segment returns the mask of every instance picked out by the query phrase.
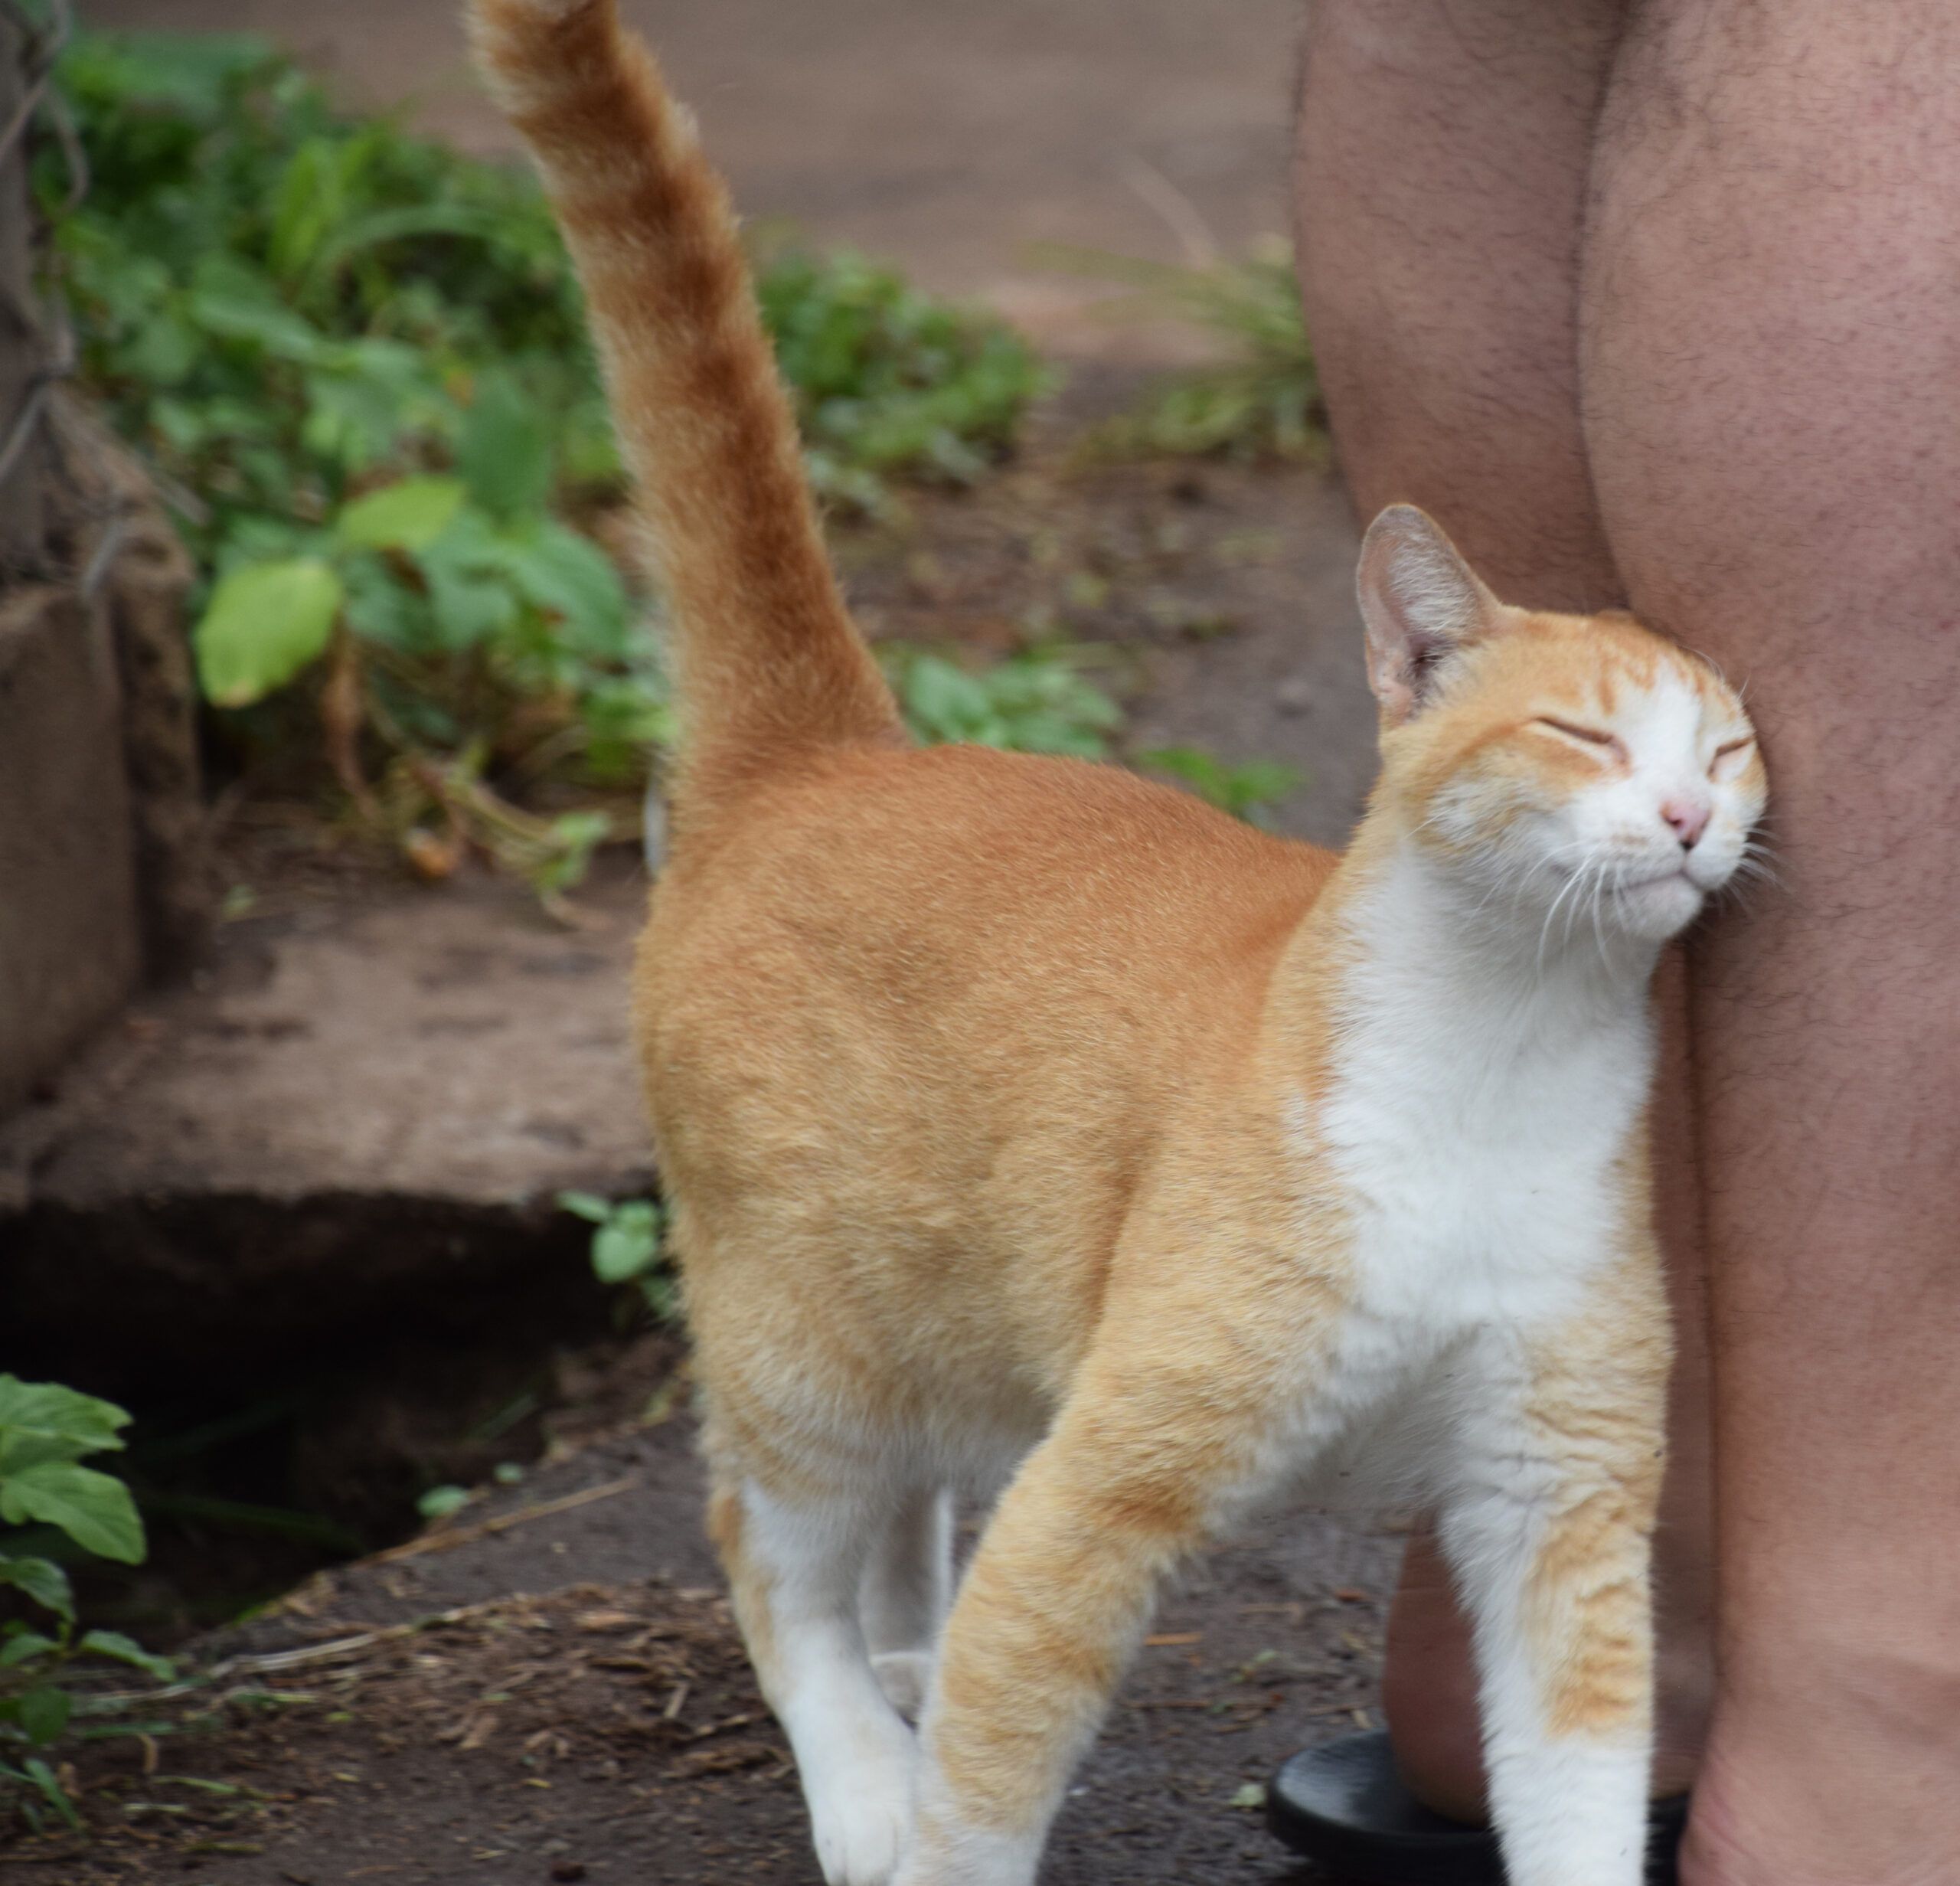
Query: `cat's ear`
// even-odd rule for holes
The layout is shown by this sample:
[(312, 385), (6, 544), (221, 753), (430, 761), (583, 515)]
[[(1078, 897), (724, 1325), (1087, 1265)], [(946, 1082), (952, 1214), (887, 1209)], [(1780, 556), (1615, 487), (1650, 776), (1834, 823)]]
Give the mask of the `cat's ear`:
[(1421, 709), (1432, 691), (1436, 672), (1453, 649), (1493, 626), (1501, 606), (1433, 520), (1416, 507), (1396, 504), (1380, 512), (1365, 534), (1360, 558), (1357, 588), (1366, 630), (1368, 678), (1387, 724), (1398, 725)]

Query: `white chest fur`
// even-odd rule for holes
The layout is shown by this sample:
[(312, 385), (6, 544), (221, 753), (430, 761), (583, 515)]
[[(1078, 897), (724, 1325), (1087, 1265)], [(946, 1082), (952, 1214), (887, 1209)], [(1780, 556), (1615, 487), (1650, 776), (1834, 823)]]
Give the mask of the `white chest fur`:
[(1648, 1097), (1653, 1054), (1645, 966), (1616, 966), (1589, 949), (1538, 953), (1467, 922), (1419, 864), (1400, 860), (1357, 901), (1350, 916), (1357, 947), (1337, 1012), (1332, 1078), (1301, 1120), (1338, 1186), (1354, 1269), (1354, 1293), (1312, 1389), (1318, 1441), (1344, 1456), (1338, 1469), (1371, 1482), (1406, 1480), (1455, 1397), (1478, 1395), (1478, 1378), (1516, 1367), (1526, 1342), (1576, 1309), (1595, 1270), (1623, 1246), (1625, 1156)]

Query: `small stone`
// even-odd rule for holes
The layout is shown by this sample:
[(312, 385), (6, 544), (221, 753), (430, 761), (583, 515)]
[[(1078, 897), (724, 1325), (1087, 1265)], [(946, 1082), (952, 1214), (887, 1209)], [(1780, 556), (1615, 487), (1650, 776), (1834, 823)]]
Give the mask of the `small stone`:
[(1275, 690), (1273, 698), (1276, 706), (1282, 712), (1290, 715), (1304, 713), (1312, 706), (1315, 695), (1312, 685), (1302, 678), (1295, 677), (1281, 683)]

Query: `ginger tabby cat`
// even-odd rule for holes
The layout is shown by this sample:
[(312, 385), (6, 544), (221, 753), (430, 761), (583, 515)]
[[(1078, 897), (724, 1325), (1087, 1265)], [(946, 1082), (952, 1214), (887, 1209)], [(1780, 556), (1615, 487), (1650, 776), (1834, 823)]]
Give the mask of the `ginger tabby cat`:
[[(1641, 1875), (1651, 1711), (1648, 1571), (1669, 1343), (1649, 1216), (1643, 1123), (1653, 1051), (1647, 987), (1658, 950), (1736, 870), (1763, 802), (1764, 773), (1740, 703), (1714, 672), (1622, 615), (1552, 616), (1499, 603), (1422, 513), (1393, 508), (1367, 534), (1359, 577), (1383, 766), (1366, 820), (1344, 857), (1267, 836), (1118, 769), (964, 747), (915, 750), (832, 581), (724, 192), (612, 0), (474, 0), (479, 54), (537, 160), (584, 280), (624, 446), (671, 597), (685, 740), (635, 992), (636, 1031), (704, 1398), (713, 1529), (762, 1686), (791, 1738), (830, 1886), (1022, 1886), (1166, 1574), (1232, 1515), (1276, 1495), (1326, 1501), (1336, 1487), (1433, 1506), (1478, 1636), (1492, 1804), (1514, 1886), (1633, 1886)], [(953, 1490), (999, 1497), (955, 1598), (949, 1552)]]

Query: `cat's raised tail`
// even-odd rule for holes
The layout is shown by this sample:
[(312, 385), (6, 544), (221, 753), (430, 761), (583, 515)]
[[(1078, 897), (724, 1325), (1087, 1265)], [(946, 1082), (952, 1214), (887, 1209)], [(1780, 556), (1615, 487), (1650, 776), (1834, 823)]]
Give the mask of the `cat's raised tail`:
[(473, 38), (491, 89), (534, 155), (583, 284), (639, 514), (651, 531), (672, 606), (674, 675), (682, 726), (681, 762), (669, 789), (680, 830), (754, 778), (817, 748), (899, 738), (897, 708), (838, 593), (803, 474), (794, 419), (763, 328), (725, 186), (700, 151), (690, 117), (669, 94), (652, 54), (619, 25), (614, 0), (471, 0)]

